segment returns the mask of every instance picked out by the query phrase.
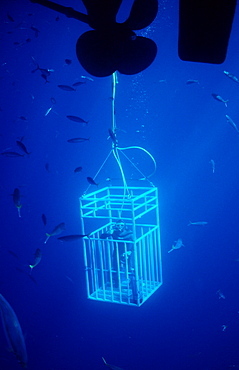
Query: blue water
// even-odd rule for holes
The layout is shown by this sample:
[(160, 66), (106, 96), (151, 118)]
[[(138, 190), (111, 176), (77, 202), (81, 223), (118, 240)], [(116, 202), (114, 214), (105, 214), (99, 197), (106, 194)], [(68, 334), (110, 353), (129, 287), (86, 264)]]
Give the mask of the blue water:
[[(183, 62), (177, 57), (178, 1), (165, 1), (160, 4), (157, 18), (148, 29), (137, 32), (152, 39), (158, 44), (158, 54), (153, 64), (140, 74), (131, 76), (119, 75), (116, 100), (116, 116), (121, 146), (139, 145), (150, 151), (157, 162), (157, 173), (150, 179), (159, 190), (160, 218), (164, 284), (150, 299), (139, 308), (87, 300), (82, 246), (81, 242), (61, 243), (54, 236), (44, 245), (45, 234), (63, 221), (67, 227), (63, 235), (80, 233), (79, 198), (88, 186), (86, 176), (94, 177), (112, 147), (107, 133), (111, 124), (112, 77), (98, 78), (89, 75), (80, 65), (75, 54), (75, 45), (79, 36), (90, 27), (77, 21), (68, 18), (53, 11), (27, 1), (1, 1), (0, 12), (1, 31), (0, 82), (1, 86), (0, 103), (0, 152), (11, 151), (22, 153), (16, 142), (20, 137), (31, 155), (18, 158), (9, 158), (1, 155), (0, 210), (1, 216), (0, 263), (0, 292), (8, 301), (16, 312), (25, 337), (30, 370), (105, 369), (102, 356), (110, 363), (127, 370), (159, 369), (164, 370), (221, 370), (239, 364), (238, 345), (239, 315), (238, 285), (239, 279), (239, 237), (238, 232), (239, 214), (238, 177), (239, 136), (235, 129), (228, 124), (225, 115), (229, 115), (239, 127), (239, 112), (238, 107), (239, 85), (223, 74), (224, 70), (239, 76), (238, 61), (238, 10), (235, 17), (226, 62), (221, 65), (213, 65)], [(8, 352), (4, 332), (0, 326), (0, 370), (13, 370), (21, 368), (12, 354)], [(132, 151), (129, 156), (146, 176), (154, 168), (146, 156)], [(113, 161), (98, 174), (99, 187), (107, 186), (106, 178), (119, 176), (117, 165)], [(73, 91), (62, 91), (57, 85), (70, 85), (81, 80), (81, 75), (93, 78)], [(22, 196), (21, 219), (11, 197), (15, 188), (19, 188)], [(34, 268), (30, 279), (28, 264), (32, 262), (37, 248), (41, 249), (43, 255), (40, 264)], [(35, 67), (32, 56), (41, 68), (53, 69), (46, 84), (39, 71), (31, 73)], [(185, 247), (167, 254), (177, 238), (182, 238)], [(90, 123), (84, 125), (66, 119), (66, 115), (79, 116)], [(91, 139), (81, 144), (70, 144), (66, 140), (79, 136)], [(64, 3), (80, 11), (85, 11), (80, 1), (72, 0)], [(228, 107), (212, 98), (213, 92), (229, 100)], [(207, 226), (187, 226), (190, 221), (207, 221)], [(47, 226), (43, 225), (41, 216), (44, 212), (47, 218)], [(186, 84), (188, 79), (197, 79), (200, 83)], [(74, 169), (79, 166), (83, 168), (81, 173), (74, 173)], [(132, 169), (125, 166), (125, 172), (131, 176)], [(211, 159), (215, 160), (215, 172), (212, 172)], [(66, 57), (73, 62), (69, 65), (65, 63)], [(45, 117), (46, 111), (52, 106), (52, 111)], [(219, 299), (218, 290), (226, 297)], [(39, 33), (32, 30), (31, 26), (38, 29)], [(52, 105), (51, 98), (57, 103)]]

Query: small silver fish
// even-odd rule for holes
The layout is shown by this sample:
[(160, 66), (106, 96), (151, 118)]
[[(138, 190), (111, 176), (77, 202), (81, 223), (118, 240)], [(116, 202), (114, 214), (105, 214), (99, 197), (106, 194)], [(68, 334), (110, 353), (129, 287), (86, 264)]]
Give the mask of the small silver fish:
[(68, 139), (67, 142), (72, 143), (81, 143), (87, 141), (91, 140), (89, 139), (91, 138), (71, 138), (73, 139)]
[(14, 158), (15, 157), (24, 157), (24, 154), (22, 154), (15, 152), (7, 152), (9, 151), (0, 153), (2, 155), (6, 157)]
[(59, 88), (65, 91), (76, 91), (76, 89), (68, 85), (58, 85)]
[(81, 85), (87, 83), (84, 81), (85, 82), (78, 81), (80, 82), (76, 82), (72, 84), (72, 86), (77, 87)]
[(53, 107), (54, 106), (51, 107), (46, 111), (45, 116), (47, 116), (51, 111)]
[(50, 173), (49, 164), (50, 163), (45, 163), (45, 168), (48, 173)]
[(89, 177), (87, 177), (87, 181), (92, 185), (96, 185), (98, 187), (99, 184), (96, 183), (93, 178)]
[(86, 79), (90, 81), (94, 81), (94, 79), (93, 79), (90, 77), (89, 77), (82, 75), (81, 78)]
[(74, 284), (74, 282), (69, 276), (65, 275), (66, 278), (73, 284)]
[(202, 226), (206, 225), (209, 223), (204, 221), (192, 222), (190, 221), (187, 226), (193, 225)]
[(216, 293), (219, 297), (219, 299), (225, 299), (225, 297), (221, 290), (219, 289)]
[(28, 155), (32, 153), (28, 152), (26, 147), (23, 143), (22, 141), (17, 140), (16, 143), (23, 152)]
[(36, 61), (34, 57), (31, 57), (33, 62), (34, 63), (36, 67), (35, 69), (30, 72), (33, 73), (34, 73), (39, 70), (41, 73), (47, 77), (49, 77), (52, 71), (53, 73), (54, 71), (54, 69), (44, 68), (40, 68), (39, 64)]
[(239, 133), (239, 129), (238, 128), (232, 119), (227, 115), (226, 116), (227, 121), (237, 132), (238, 133)]
[(90, 121), (85, 121), (85, 120), (77, 116), (68, 115), (66, 116), (69, 120), (80, 123), (84, 123), (86, 124)]
[(228, 72), (229, 71), (224, 71), (223, 73), (232, 80), (238, 83), (239, 83), (239, 79), (234, 75)]
[(35, 37), (39, 37), (38, 36), (40, 32), (36, 27), (32, 26), (30, 27), (33, 32), (34, 30)]
[(229, 100), (224, 100), (221, 96), (214, 93), (211, 94), (214, 99), (220, 102), (223, 102), (227, 108), (228, 105), (227, 104)]
[(10, 22), (14, 22), (14, 20), (12, 16), (8, 13), (7, 14), (7, 18), (8, 18)]
[(104, 358), (103, 356), (102, 359), (104, 363), (109, 369), (114, 370), (123, 370), (123, 369), (119, 367), (114, 365), (108, 364)]
[(34, 260), (33, 264), (30, 264), (29, 266), (31, 269), (32, 272), (32, 269), (40, 263), (42, 256), (41, 250), (38, 248), (37, 248), (34, 254)]
[(212, 159), (208, 162), (211, 163), (212, 168), (212, 172), (215, 173), (215, 161)]
[(20, 191), (18, 188), (15, 188), (13, 194), (13, 200), (14, 204), (16, 207), (18, 211), (18, 216), (21, 217), (21, 213), (20, 212), (22, 205), (20, 199), (21, 198)]
[(186, 81), (186, 84), (190, 85), (191, 84), (199, 84), (199, 81), (198, 80), (190, 79)]
[(46, 239), (46, 240), (44, 241), (45, 245), (51, 236), (59, 235), (64, 229), (65, 231), (65, 223), (61, 223), (59, 224), (55, 227), (51, 233), (46, 233), (47, 238)]
[(180, 249), (181, 247), (185, 247), (183, 243), (181, 238), (179, 238), (179, 239), (175, 241), (175, 245), (172, 245), (172, 248), (167, 252), (170, 253), (174, 250), (176, 249)]
[(62, 242), (69, 242), (78, 240), (83, 238), (89, 235), (74, 234), (76, 235), (68, 235), (56, 238)]
[(19, 260), (20, 259), (18, 255), (14, 252), (12, 250), (8, 250), (8, 253), (14, 257)]
[(45, 215), (45, 214), (41, 214), (43, 215), (41, 217), (44, 225), (45, 227), (47, 223), (47, 219)]
[(67, 58), (65, 60), (66, 65), (70, 65), (72, 62), (72, 60)]

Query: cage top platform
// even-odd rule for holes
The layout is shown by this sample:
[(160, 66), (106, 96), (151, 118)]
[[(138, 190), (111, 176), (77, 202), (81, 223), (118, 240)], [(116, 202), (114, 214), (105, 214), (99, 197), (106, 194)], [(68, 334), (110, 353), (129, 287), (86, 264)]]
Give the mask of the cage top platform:
[(95, 191), (80, 198), (81, 210), (81, 216), (84, 218), (102, 218), (119, 219), (119, 214), (123, 214), (122, 218), (126, 220), (137, 219), (154, 210), (156, 211), (158, 207), (158, 197), (157, 188), (153, 187), (127, 187), (127, 194), (124, 187), (107, 187)]
[(149, 195), (154, 193), (158, 190), (157, 189), (156, 187), (127, 187), (127, 192), (125, 187), (121, 186), (112, 186), (108, 187), (105, 187), (101, 189), (97, 189), (97, 190), (88, 194), (85, 194), (80, 197), (81, 200), (88, 200), (97, 198), (100, 199), (108, 198), (110, 197), (114, 198), (119, 198), (119, 197), (130, 202), (134, 201), (146, 195)]

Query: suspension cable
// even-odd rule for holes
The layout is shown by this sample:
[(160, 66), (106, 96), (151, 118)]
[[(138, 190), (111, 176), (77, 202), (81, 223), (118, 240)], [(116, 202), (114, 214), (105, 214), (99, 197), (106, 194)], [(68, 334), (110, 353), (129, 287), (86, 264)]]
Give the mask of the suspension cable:
[[(111, 150), (102, 164), (93, 179), (95, 179), (98, 175), (107, 161), (112, 152), (119, 167), (122, 179), (124, 192), (123, 195), (123, 200), (121, 208), (122, 210), (124, 206), (125, 197), (130, 198), (130, 194), (126, 179), (121, 161), (119, 153), (120, 151), (131, 164), (142, 176), (142, 180), (147, 180), (150, 184), (150, 185), (154, 187), (154, 185), (149, 179), (156, 171), (157, 166), (154, 157), (145, 149), (141, 147), (137, 146), (122, 147), (118, 147), (118, 142), (116, 138), (116, 132), (117, 128), (116, 123), (116, 111), (115, 107), (116, 95), (116, 86), (118, 83), (117, 73), (115, 71), (112, 75), (112, 129), (109, 129), (109, 134), (112, 140), (112, 148)], [(143, 151), (150, 156), (154, 164), (154, 171), (150, 175), (146, 176), (144, 174), (132, 161), (123, 151), (127, 150), (129, 149), (138, 149)], [(89, 185), (83, 195), (85, 195), (89, 189), (90, 185)], [(120, 211), (120, 215), (121, 213), (123, 211)]]
[(137, 170), (145, 179), (148, 179), (154, 175), (156, 171), (157, 167), (156, 161), (155, 160), (151, 153), (146, 150), (145, 148), (137, 146), (131, 146), (127, 147), (123, 147), (123, 148), (118, 147), (118, 150), (122, 151), (130, 149), (138, 149), (143, 151), (147, 154), (149, 155), (152, 160), (154, 164), (154, 170), (150, 175), (146, 176), (143, 173), (127, 156), (123, 153), (121, 153), (125, 155), (125, 156), (129, 161)]

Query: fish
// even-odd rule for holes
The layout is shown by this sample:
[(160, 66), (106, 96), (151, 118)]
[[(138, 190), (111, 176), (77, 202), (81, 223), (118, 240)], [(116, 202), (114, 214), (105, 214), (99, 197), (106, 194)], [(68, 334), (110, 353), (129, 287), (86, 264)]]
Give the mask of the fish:
[(73, 139), (68, 139), (67, 142), (72, 143), (81, 143), (87, 141), (91, 140), (89, 139), (91, 138), (71, 138)]
[(88, 77), (83, 75), (79, 77), (86, 79), (90, 81), (94, 81), (95, 80), (90, 77)]
[(10, 22), (14, 22), (14, 20), (12, 16), (8, 13), (7, 14), (7, 18), (8, 18)]
[(75, 167), (74, 173), (78, 173), (82, 171), (82, 167), (77, 167), (76, 169)]
[(72, 60), (70, 59), (65, 59), (65, 61), (66, 65), (70, 65), (72, 62)]
[(62, 242), (66, 242), (75, 241), (83, 238), (89, 235), (74, 234), (76, 235), (69, 235), (56, 238)]
[(42, 256), (41, 250), (38, 248), (37, 248), (34, 254), (34, 260), (33, 264), (29, 264), (30, 269), (31, 267), (31, 271), (32, 273), (32, 269), (40, 263)]
[[(20, 47), (26, 44), (27, 43), (31, 42), (31, 39), (29, 38), (28, 37), (25, 41), (24, 43), (24, 41), (20, 43), (21, 42), (17, 42), (17, 41), (13, 43), (15, 45)], [(14, 83), (15, 85), (15, 82)]]
[(24, 368), (27, 368), (27, 364), (28, 362), (25, 341), (19, 321), (16, 314), (11, 306), (5, 298), (0, 293), (0, 308), (2, 319), (3, 326), (5, 334), (7, 340), (11, 351), (15, 356), (20, 365)]
[(179, 238), (176, 242), (175, 240), (175, 245), (172, 245), (172, 248), (167, 252), (170, 253), (174, 250), (176, 249), (180, 249), (181, 247), (185, 247), (183, 243), (181, 238)]
[(30, 274), (26, 273), (28, 277), (33, 281), (31, 282), (35, 282), (33, 283), (37, 285), (37, 282), (35, 278)]
[(13, 194), (12, 193), (13, 197), (13, 200), (14, 204), (17, 208), (18, 212), (18, 216), (21, 217), (20, 208), (21, 210), (22, 205), (20, 203), (20, 197), (21, 199), (20, 190), (17, 188), (15, 188)]
[(96, 183), (93, 178), (89, 177), (87, 177), (87, 181), (92, 185), (96, 185), (98, 187), (99, 184)]
[(34, 57), (31, 57), (33, 61), (33, 62), (36, 66), (36, 68), (35, 69), (31, 71), (31, 73), (35, 73), (38, 69), (41, 73), (41, 77), (46, 80), (45, 81), (45, 82), (49, 82), (47, 78), (50, 76), (51, 72), (54, 72), (54, 69), (50, 69), (40, 68), (39, 64), (36, 61)]
[(15, 269), (19, 272), (24, 273), (22, 274), (26, 274), (29, 275), (26, 273), (27, 272), (22, 269), (16, 266)]
[(28, 155), (32, 153), (30, 152), (28, 152), (25, 145), (22, 143), (22, 141), (17, 140), (16, 143), (23, 152)]
[(50, 100), (52, 104), (52, 106), (46, 111), (45, 116), (47, 116), (52, 110), (55, 103), (56, 105), (56, 101), (54, 97), (51, 97)]
[(211, 94), (214, 99), (220, 102), (223, 102), (227, 108), (228, 105), (227, 104), (229, 100), (224, 100), (221, 96), (214, 93)]
[(227, 329), (228, 325), (222, 325), (221, 327), (223, 332)]
[(75, 87), (76, 87), (86, 83), (84, 80), (84, 82), (78, 81), (80, 82), (76, 82), (71, 85)]
[(186, 81), (186, 84), (190, 85), (191, 84), (195, 84), (193, 83), (198, 84), (199, 84), (199, 81), (198, 80), (190, 79)]
[(42, 216), (42, 218), (43, 223), (46, 227), (47, 221), (45, 214), (42, 214), (41, 218)]
[(33, 62), (36, 66), (36, 68), (35, 69), (31, 71), (31, 73), (35, 73), (38, 70), (43, 74), (47, 76), (48, 77), (50, 76), (51, 72), (54, 72), (54, 69), (50, 69), (40, 68), (39, 64), (36, 61), (34, 57), (31, 57), (33, 61)]
[(215, 293), (219, 296), (219, 299), (225, 299), (225, 296), (220, 289)]
[(9, 152), (8, 151), (0, 153), (2, 155), (6, 157), (14, 158), (15, 157), (24, 157), (24, 154), (21, 154), (17, 152)]
[(19, 260), (20, 260), (19, 256), (14, 252), (12, 250), (8, 250), (8, 253), (14, 257), (15, 258)]
[(41, 76), (45, 81), (45, 83), (49, 82), (47, 83), (51, 82), (49, 81), (48, 80), (47, 74), (46, 76), (43, 72), (41, 75)]
[(22, 272), (20, 273), (26, 274), (37, 286), (37, 282), (35, 278), (30, 274), (18, 267), (15, 267), (17, 271)]
[(33, 70), (32, 69), (31, 73), (34, 73), (39, 70), (41, 73), (48, 77), (50, 76), (50, 72), (54, 70), (52, 70), (43, 68), (39, 68), (41, 67), (36, 63), (35, 63), (37, 67)]
[(48, 81), (48, 78), (46, 74), (42, 73), (41, 76), (45, 81), (45, 83), (49, 83), (51, 81)]
[(76, 89), (68, 85), (58, 85), (59, 88), (65, 91), (76, 91)]
[(50, 113), (53, 107), (52, 105), (46, 112), (45, 115), (46, 116)]
[(232, 119), (227, 115), (226, 116), (227, 121), (237, 132), (238, 133), (239, 133), (239, 129), (238, 128)]
[(33, 32), (34, 30), (35, 37), (37, 38), (38, 37), (40, 32), (36, 27), (32, 26), (30, 27)]
[(77, 116), (68, 115), (66, 116), (69, 120), (80, 123), (86, 123), (86, 124), (90, 121), (85, 121), (85, 120)]
[(50, 173), (49, 167), (49, 163), (45, 163), (45, 168), (48, 173)]
[(59, 224), (55, 227), (51, 233), (46, 233), (47, 238), (46, 239), (46, 240), (44, 241), (45, 245), (51, 236), (59, 235), (64, 229), (65, 231), (65, 223), (61, 223)]
[(239, 83), (239, 79), (234, 75), (228, 72), (229, 71), (224, 71), (223, 73), (232, 80), (238, 83)]
[(24, 116), (20, 116), (19, 119), (26, 121), (27, 121), (27, 118)]
[(208, 162), (211, 163), (212, 168), (212, 172), (215, 173), (215, 161), (212, 159)]
[(190, 220), (187, 226), (194, 225), (199, 226), (203, 226), (208, 224), (209, 223), (204, 221), (192, 222)]
[(123, 369), (119, 367), (114, 365), (108, 364), (104, 358), (103, 356), (102, 359), (105, 365), (109, 368), (113, 370), (123, 370)]
[(74, 284), (74, 282), (69, 276), (65, 275), (66, 278), (73, 284)]

